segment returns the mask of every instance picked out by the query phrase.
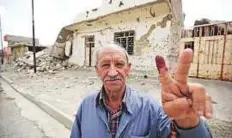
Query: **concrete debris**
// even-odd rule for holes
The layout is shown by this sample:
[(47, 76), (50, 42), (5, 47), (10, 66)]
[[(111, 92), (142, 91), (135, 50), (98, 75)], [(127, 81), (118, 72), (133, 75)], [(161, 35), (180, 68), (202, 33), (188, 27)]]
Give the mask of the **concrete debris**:
[(145, 85), (145, 82), (142, 82), (139, 84), (144, 85)]
[[(54, 57), (50, 56), (49, 51), (48, 49), (45, 49), (41, 51), (36, 53), (36, 64), (37, 70), (38, 72), (42, 72), (51, 74), (55, 74), (58, 71), (69, 69), (77, 69), (80, 67), (74, 64), (70, 63), (69, 63), (67, 59), (65, 60), (58, 59)], [(33, 52), (29, 52), (31, 51), (27, 52), (23, 58), (16, 60), (15, 66), (15, 70), (19, 72), (26, 72), (27, 74), (31, 74), (33, 71), (34, 67), (33, 56)]]
[(94, 81), (90, 81), (89, 84), (89, 85), (93, 85), (94, 83)]
[(65, 88), (70, 88), (70, 85), (66, 85)]
[(91, 79), (95, 80), (93, 79), (98, 79), (98, 77), (88, 77), (89, 81)]

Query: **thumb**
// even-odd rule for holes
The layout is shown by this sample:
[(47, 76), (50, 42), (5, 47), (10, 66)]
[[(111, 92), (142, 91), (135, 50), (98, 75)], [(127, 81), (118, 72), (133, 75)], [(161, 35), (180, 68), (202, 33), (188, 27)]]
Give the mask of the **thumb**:
[(192, 101), (189, 99), (182, 97), (184, 98), (179, 98), (175, 100), (168, 102), (163, 103), (164, 110), (165, 112), (170, 118), (174, 119), (178, 119), (185, 118), (186, 116), (187, 111), (188, 111), (190, 106), (192, 105)]

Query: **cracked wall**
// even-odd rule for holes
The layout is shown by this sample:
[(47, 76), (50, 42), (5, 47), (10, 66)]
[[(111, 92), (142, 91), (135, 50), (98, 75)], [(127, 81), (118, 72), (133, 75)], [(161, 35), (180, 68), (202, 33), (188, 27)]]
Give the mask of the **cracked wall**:
[[(135, 31), (134, 48), (134, 54), (129, 57), (132, 64), (132, 68), (135, 70), (140, 70), (155, 73), (156, 75), (155, 55), (162, 55), (166, 60), (169, 53), (169, 43), (171, 26), (171, 22), (172, 16), (171, 16), (169, 7), (167, 3), (156, 3), (152, 5), (148, 5), (144, 7), (133, 9), (114, 14), (95, 21), (90, 22), (81, 24), (77, 27), (74, 37), (73, 55), (70, 59), (70, 62), (75, 62), (81, 66), (85, 66), (86, 60), (84, 40), (85, 36), (90, 35), (95, 35), (95, 48), (105, 44), (107, 42), (113, 42), (114, 38), (114, 33), (117, 32), (133, 30)], [(93, 61), (95, 60), (93, 56)]]

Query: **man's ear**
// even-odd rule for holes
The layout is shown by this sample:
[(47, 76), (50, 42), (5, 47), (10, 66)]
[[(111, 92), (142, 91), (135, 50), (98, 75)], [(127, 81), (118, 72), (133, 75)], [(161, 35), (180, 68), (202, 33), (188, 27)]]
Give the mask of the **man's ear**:
[(128, 63), (127, 68), (127, 74), (129, 77), (129, 75), (131, 71), (131, 63)]

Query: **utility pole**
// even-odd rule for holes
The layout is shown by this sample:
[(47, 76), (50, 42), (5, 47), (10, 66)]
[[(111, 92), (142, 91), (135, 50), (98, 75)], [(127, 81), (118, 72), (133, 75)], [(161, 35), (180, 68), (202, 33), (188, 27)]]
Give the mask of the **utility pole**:
[[(1, 61), (5, 61), (3, 59), (4, 56), (3, 51), (3, 46), (2, 33), (1, 19), (1, 13), (0, 15), (0, 37), (1, 41), (0, 39), (1, 43), (1, 48), (2, 52), (1, 55), (2, 53), (1, 58), (2, 58), (0, 62), (0, 78), (1, 76), (2, 69), (3, 67), (2, 68), (3, 62)], [(5, 90), (2, 88), (1, 81), (0, 83), (0, 92), (3, 92)]]
[(34, 0), (32, 0), (32, 26), (33, 40), (33, 54), (34, 68), (34, 73), (36, 73), (36, 54), (35, 41), (35, 33), (34, 20)]
[(2, 34), (2, 30), (1, 17), (1, 13), (0, 15), (0, 37), (1, 41), (0, 39), (1, 43), (1, 52), (2, 50), (1, 56), (1, 62), (0, 60), (2, 66), (3, 62), (2, 61), (4, 61), (4, 57), (3, 46)]

